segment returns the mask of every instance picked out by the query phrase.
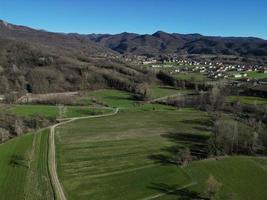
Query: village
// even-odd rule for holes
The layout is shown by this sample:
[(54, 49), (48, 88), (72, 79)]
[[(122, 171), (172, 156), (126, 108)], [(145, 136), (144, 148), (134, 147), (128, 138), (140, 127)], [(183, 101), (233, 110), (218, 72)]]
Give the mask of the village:
[(158, 60), (152, 58), (150, 59), (146, 59), (142, 61), (142, 65), (148, 66), (156, 70), (158, 69), (162, 70), (163, 69), (170, 69), (167, 71), (171, 74), (188, 73), (200, 73), (213, 80), (223, 78), (228, 79), (245, 79), (246, 81), (250, 81), (259, 77), (262, 78), (267, 78), (267, 66), (252, 65), (230, 64), (226, 64), (222, 62), (209, 62), (205, 61), (201, 62), (193, 60), (182, 59)]

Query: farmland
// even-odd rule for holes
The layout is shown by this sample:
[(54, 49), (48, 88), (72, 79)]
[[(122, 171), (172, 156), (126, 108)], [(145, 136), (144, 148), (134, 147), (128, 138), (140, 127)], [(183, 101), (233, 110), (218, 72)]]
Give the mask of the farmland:
[(219, 160), (209, 160), (199, 161), (194, 163), (186, 169), (189, 174), (194, 177), (198, 184), (194, 189), (197, 191), (203, 191), (205, 184), (205, 182), (210, 174), (216, 177), (222, 184), (222, 190), (219, 195), (221, 199), (228, 199), (230, 194), (235, 194), (237, 199), (248, 200), (253, 199), (262, 200), (266, 199), (267, 192), (265, 188), (267, 181), (267, 169), (259, 164), (249, 157), (229, 157)]
[[(42, 105), (15, 105), (10, 108), (7, 110), (19, 116), (27, 116), (31, 117), (42, 116), (49, 118), (55, 118), (59, 117), (59, 110), (58, 106)], [(106, 112), (107, 112), (107, 110), (98, 108), (94, 108), (85, 106), (66, 106), (65, 112), (63, 114), (62, 118), (67, 118), (81, 116), (86, 116), (96, 114), (100, 114)]]
[[(115, 108), (121, 107), (117, 115), (98, 118), (78, 119), (72, 122), (57, 127), (55, 132), (57, 173), (67, 199), (86, 199), (90, 198), (98, 200), (115, 199), (153, 199), (166, 200), (203, 198), (207, 179), (211, 174), (223, 185), (219, 193), (220, 199), (226, 199), (233, 194), (239, 200), (249, 200), (253, 197), (264, 200), (267, 195), (264, 187), (267, 183), (266, 159), (262, 158), (241, 156), (223, 157), (217, 160), (212, 158), (207, 159), (207, 140), (211, 134), (212, 126), (211, 120), (207, 113), (191, 108), (177, 108), (166, 105), (142, 103), (135, 101), (131, 93), (127, 92), (108, 89), (89, 92), (78, 100), (86, 104), (93, 102), (101, 105)], [(1, 169), (4, 173), (0, 175), (1, 192), (3, 196), (18, 200), (22, 196), (26, 199), (54, 199), (54, 193), (50, 179), (48, 167), (48, 143), (49, 129), (45, 129), (34, 134), (30, 133), (11, 140), (0, 146)], [(8, 110), (20, 116), (36, 116), (42, 113), (47, 117), (58, 117), (58, 106), (42, 105), (13, 105)], [(79, 106), (67, 106), (67, 111), (63, 117), (81, 117), (111, 112), (109, 109), (99, 107)], [(155, 85), (150, 88), (152, 97), (157, 98), (179, 94), (185, 94), (191, 91), (180, 90), (170, 87)], [(178, 166), (175, 161), (176, 152), (183, 147), (190, 147), (193, 158), (199, 159), (184, 167)], [(233, 122), (233, 117), (228, 114), (224, 114), (222, 119), (229, 124)], [(239, 130), (247, 129), (243, 124), (239, 123)], [(234, 96), (227, 99), (231, 102), (235, 101)], [(265, 99), (256, 99), (260, 102)], [(246, 101), (241, 103), (248, 103), (245, 97)]]
[(153, 98), (159, 98), (161, 97), (173, 95), (186, 94), (192, 92), (189, 90), (185, 90), (177, 89), (173, 87), (169, 86), (165, 86), (155, 85), (150, 88), (151, 92), (152, 99)]
[(112, 107), (131, 107), (135, 106), (135, 102), (132, 97), (132, 94), (128, 92), (116, 90), (108, 89), (101, 89), (103, 90), (91, 91), (93, 92), (88, 92), (88, 94), (81, 98), (80, 99), (81, 102), (86, 103), (92, 103), (93, 101), (98, 103), (104, 105)]
[(258, 79), (267, 79), (267, 73), (253, 72), (249, 72), (247, 73), (248, 77)]
[(0, 181), (0, 185), (1, 199), (31, 199), (33, 200), (38, 199), (53, 199), (53, 193), (49, 177), (47, 166), (48, 137), (48, 131), (46, 130), (40, 132), (36, 134), (29, 134), (11, 140), (4, 144), (0, 145), (0, 160), (1, 158), (0, 166), (1, 170)]
[[(178, 143), (172, 141), (171, 137), (178, 130), (183, 134), (195, 134), (204, 138), (208, 135), (208, 131), (201, 131), (194, 128), (187, 122), (201, 119), (208, 120), (206, 114), (192, 109), (186, 109), (178, 111), (172, 111), (165, 109), (158, 111), (144, 111), (136, 109), (123, 110), (115, 116), (101, 119), (80, 120), (57, 129), (56, 140), (58, 151), (58, 173), (66, 190), (67, 196), (71, 199), (87, 199), (88, 195), (96, 199), (107, 199), (107, 197), (112, 197), (116, 199), (133, 199), (144, 198), (158, 193), (149, 187), (167, 180), (169, 184), (175, 184), (178, 188), (193, 181), (179, 168), (175, 166), (161, 166), (160, 164), (165, 161), (163, 157), (173, 159), (171, 151), (163, 150), (177, 148), (187, 145), (191, 145), (189, 141), (182, 141)], [(196, 123), (195, 126), (204, 128), (203, 125)], [(92, 190), (86, 190), (92, 187), (96, 188)], [(115, 181), (121, 184), (114, 184)], [(114, 186), (110, 186), (112, 182)]]
[(228, 98), (228, 102), (232, 103), (238, 101), (240, 101), (241, 104), (245, 104), (258, 105), (266, 105), (267, 103), (267, 99), (265, 98), (258, 97), (248, 96), (229, 96)]

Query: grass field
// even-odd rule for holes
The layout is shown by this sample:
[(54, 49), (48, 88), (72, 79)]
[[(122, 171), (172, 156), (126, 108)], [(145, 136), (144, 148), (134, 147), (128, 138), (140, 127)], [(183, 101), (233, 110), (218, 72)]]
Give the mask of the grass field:
[(267, 182), (267, 168), (263, 167), (251, 158), (249, 157), (234, 157), (230, 157), (220, 160), (206, 160), (195, 162), (185, 170), (199, 183), (191, 190), (199, 192), (205, 190), (205, 183), (209, 175), (213, 174), (212, 175), (223, 185), (219, 194), (220, 199), (229, 199), (229, 194), (234, 194), (238, 200), (249, 200), (254, 199), (261, 200), (265, 200), (267, 196), (267, 192), (266, 188)]
[[(267, 159), (263, 158), (239, 156), (226, 157), (219, 160), (211, 159), (199, 161), (195, 161), (188, 166), (183, 168), (179, 167), (174, 163), (176, 154), (179, 149), (186, 146), (190, 148), (194, 157), (205, 158), (207, 150), (207, 142), (211, 129), (211, 122), (207, 113), (189, 108), (178, 109), (174, 107), (157, 104), (136, 104), (130, 93), (113, 90), (100, 90), (89, 93), (80, 100), (86, 102), (92, 102), (96, 100), (108, 106), (122, 108), (117, 115), (102, 118), (82, 119), (61, 126), (56, 129), (56, 151), (57, 169), (60, 180), (63, 185), (65, 194), (68, 199), (84, 199), (105, 200), (109, 199), (124, 200), (143, 200), (154, 199), (159, 200), (196, 199), (205, 197), (205, 183), (210, 174), (223, 184), (218, 199), (228, 200), (228, 194), (234, 194), (237, 200), (265, 200), (267, 196)], [(0, 145), (0, 199), (25, 199), (29, 200), (54, 199), (54, 195), (49, 177), (47, 160), (48, 152), (48, 142), (49, 130), (43, 130), (36, 134), (29, 134), (18, 137)], [(58, 117), (58, 110), (57, 106), (31, 105), (17, 105), (9, 109), (20, 116), (35, 116), (41, 112), (47, 117)], [(77, 106), (67, 107), (66, 117), (86, 116), (111, 111), (109, 110)], [(181, 92), (187, 92), (168, 87), (153, 86), (151, 91), (154, 98), (171, 95)], [(244, 97), (242, 103), (254, 103), (255, 99)], [(265, 99), (257, 98), (258, 104), (265, 104)], [(224, 120), (233, 120), (230, 115), (224, 115)], [(235, 97), (229, 97), (229, 102), (233, 102)], [(243, 124), (238, 129), (242, 131)]]
[(259, 105), (263, 105), (267, 104), (267, 99), (265, 98), (258, 97), (248, 96), (229, 96), (227, 100), (230, 103), (236, 102), (238, 100), (242, 103), (240, 104), (244, 104)]
[(186, 94), (190, 92), (190, 90), (183, 90), (177, 89), (173, 87), (169, 86), (165, 86), (155, 85), (150, 88), (152, 98), (158, 98), (166, 96), (183, 94)]
[(204, 74), (198, 73), (177, 73), (179, 74), (175, 74), (175, 77), (180, 80), (194, 80), (198, 82), (207, 81), (208, 79)]
[(136, 102), (133, 99), (132, 94), (128, 92), (115, 90), (111, 89), (101, 89), (103, 90), (91, 91), (93, 92), (88, 92), (88, 94), (80, 99), (81, 102), (90, 104), (91, 103), (94, 101), (112, 107), (134, 107)]
[(47, 166), (48, 131), (44, 131), (37, 134), (28, 134), (11, 140), (4, 144), (0, 145), (0, 190), (0, 199), (9, 199), (16, 200), (25, 199), (29, 200), (46, 199), (53, 199), (53, 194), (48, 173)]
[[(194, 145), (200, 148), (201, 146), (197, 140), (191, 141), (193, 134), (196, 138), (205, 139), (209, 131), (205, 124), (208, 119), (205, 113), (190, 109), (173, 110), (165, 109), (162, 106), (161, 111), (143, 111), (142, 108), (126, 110), (122, 110), (118, 115), (99, 119), (80, 120), (57, 129), (56, 137), (58, 168), (58, 172), (66, 193), (69, 199), (88, 199), (88, 197), (95, 199), (139, 199), (160, 193), (156, 188), (161, 183), (171, 184), (179, 187), (191, 183), (191, 179), (186, 175), (182, 169), (174, 165), (164, 165), (174, 159), (173, 150), (185, 145)], [(179, 143), (176, 137), (180, 138)]]
[(248, 77), (258, 79), (267, 79), (267, 73), (252, 72), (249, 72), (247, 73)]
[[(55, 118), (59, 117), (59, 109), (57, 106), (43, 105), (15, 105), (10, 108), (9, 107), (9, 111), (19, 116), (23, 116), (28, 117), (26, 116), (33, 117), (40, 115), (49, 118)], [(107, 112), (107, 110), (98, 108), (94, 108), (83, 106), (66, 106), (66, 111), (63, 115), (62, 117), (65, 118), (81, 116), (86, 116), (96, 114), (100, 114), (106, 112)]]

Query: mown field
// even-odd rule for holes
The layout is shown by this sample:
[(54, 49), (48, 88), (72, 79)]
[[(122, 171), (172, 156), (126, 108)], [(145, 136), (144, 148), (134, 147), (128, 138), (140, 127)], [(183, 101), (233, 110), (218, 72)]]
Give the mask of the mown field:
[[(199, 143), (206, 138), (209, 133), (208, 128), (205, 124), (209, 122), (205, 113), (190, 109), (172, 110), (160, 106), (153, 110), (146, 107), (145, 111), (140, 108), (126, 110), (122, 110), (115, 116), (98, 119), (90, 119), (80, 120), (57, 129), (56, 137), (58, 168), (58, 172), (66, 193), (69, 199), (88, 199), (89, 197), (93, 199), (139, 199), (149, 197), (159, 193), (154, 187), (159, 184), (167, 182), (167, 183), (181, 187), (192, 182), (189, 176), (180, 168), (175, 165), (169, 165), (174, 159), (173, 151), (186, 145), (206, 148)], [(197, 140), (192, 140), (192, 136), (196, 136)], [(196, 153), (201, 153), (198, 148)]]
[[(205, 189), (206, 181), (211, 174), (222, 184), (218, 199), (229, 200), (230, 195), (237, 200), (265, 200), (267, 196), (267, 158), (238, 156), (215, 159), (205, 159), (201, 161), (195, 161), (185, 168), (178, 167), (175, 163), (176, 153), (180, 148), (189, 147), (193, 156), (197, 158), (206, 158), (207, 148), (207, 140), (210, 134), (212, 124), (207, 113), (189, 108), (176, 109), (170, 106), (155, 104), (141, 104), (133, 99), (132, 94), (126, 92), (106, 89), (90, 92), (78, 100), (86, 103), (96, 102), (111, 107), (120, 107), (119, 114), (108, 117), (78, 120), (60, 127), (56, 128), (57, 171), (66, 195), (68, 199), (84, 199), (105, 200), (110, 199), (125, 200), (147, 200), (151, 199), (164, 200), (191, 199), (205, 199)], [(49, 177), (47, 160), (48, 152), (48, 142), (49, 130), (44, 130), (34, 134), (28, 134), (18, 137), (0, 145), (0, 199), (28, 199), (32, 200), (45, 199), (54, 199), (53, 191)], [(39, 105), (16, 105), (10, 108), (13, 113), (22, 116), (35, 116), (42, 113), (49, 117), (58, 117), (58, 110), (57, 106)], [(92, 108), (85, 106), (72, 106), (67, 108), (66, 117), (87, 116), (111, 111), (106, 109)], [(170, 87), (152, 86), (151, 91), (153, 98), (188, 92), (179, 90)], [(255, 99), (243, 98), (242, 103), (249, 103), (256, 100)], [(223, 120), (234, 121), (230, 115), (225, 115)], [(257, 99), (260, 103), (264, 104), (265, 99)], [(233, 102), (235, 97), (228, 97)], [(242, 132), (242, 123), (239, 128)]]
[(50, 200), (54, 198), (47, 167), (48, 139), (48, 131), (47, 130), (34, 134), (29, 134), (15, 138), (5, 143), (0, 145), (0, 190), (0, 199), (8, 199), (17, 200), (26, 199), (32, 200), (45, 199)]
[(121, 107), (119, 108), (128, 107), (133, 107), (137, 104), (136, 103), (133, 99), (133, 98), (132, 94), (128, 92), (115, 90), (109, 89), (104, 89), (100, 90), (90, 92), (87, 92), (89, 93), (78, 100), (81, 102), (90, 104), (90, 103), (94, 102), (108, 106), (113, 107)]
[(59, 118), (57, 117), (63, 118), (67, 118), (81, 116), (79, 117), (91, 115), (100, 114), (107, 112), (108, 112), (108, 110), (99, 108), (95, 108), (84, 106), (66, 106), (65, 111), (64, 111), (62, 116), (59, 116), (59, 108), (58, 106), (46, 105), (14, 105), (7, 110), (19, 116), (29, 117), (44, 116), (42, 117), (53, 118)]
[(223, 185), (219, 194), (220, 199), (229, 199), (230, 194), (240, 200), (249, 200), (254, 199), (261, 200), (265, 200), (267, 196), (267, 192), (266, 188), (267, 182), (267, 168), (261, 165), (256, 161), (249, 157), (241, 157), (233, 156), (235, 157), (230, 157), (219, 160), (208, 160), (200, 161), (196, 162), (189, 166), (186, 170), (198, 183), (193, 190), (200, 192), (204, 190), (205, 183), (209, 175), (213, 174), (212, 175)]
[(153, 99), (167, 96), (174, 95), (180, 95), (187, 94), (193, 91), (188, 90), (184, 90), (173, 88), (175, 87), (167, 86), (153, 85), (153, 87), (152, 85), (150, 89), (151, 95), (151, 96)]

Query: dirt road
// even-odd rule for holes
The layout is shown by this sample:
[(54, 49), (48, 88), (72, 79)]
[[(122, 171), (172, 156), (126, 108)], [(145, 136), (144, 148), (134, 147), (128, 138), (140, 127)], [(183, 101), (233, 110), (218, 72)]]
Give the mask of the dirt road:
[(55, 129), (59, 126), (72, 122), (76, 120), (82, 119), (95, 118), (105, 117), (115, 115), (118, 113), (119, 109), (120, 108), (116, 108), (113, 112), (106, 114), (96, 115), (92, 116), (80, 117), (68, 118), (64, 120), (65, 119), (61, 119), (62, 122), (59, 123), (54, 125), (50, 128), (49, 145), (49, 155), (48, 160), (49, 170), (51, 178), (52, 183), (56, 197), (56, 199), (62, 200), (66, 200), (66, 196), (65, 196), (63, 188), (59, 180), (57, 173), (56, 159), (55, 134)]

